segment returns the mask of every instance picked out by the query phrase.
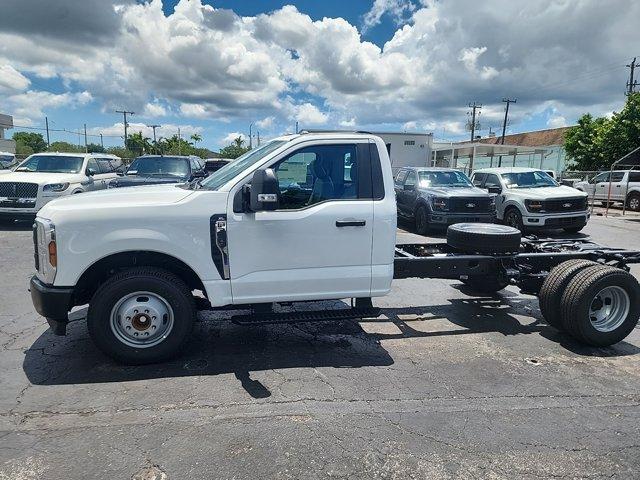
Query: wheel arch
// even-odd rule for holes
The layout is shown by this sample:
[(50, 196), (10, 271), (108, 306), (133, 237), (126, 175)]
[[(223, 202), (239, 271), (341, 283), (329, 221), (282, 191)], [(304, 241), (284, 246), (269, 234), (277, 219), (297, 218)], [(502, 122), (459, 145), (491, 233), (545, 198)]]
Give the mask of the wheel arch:
[(81, 305), (87, 303), (100, 285), (111, 276), (130, 267), (143, 266), (160, 268), (173, 273), (180, 278), (193, 290), (200, 290), (206, 295), (204, 284), (196, 272), (185, 262), (171, 255), (162, 252), (143, 250), (133, 250), (111, 254), (96, 261), (83, 272), (77, 281), (74, 296), (74, 305)]

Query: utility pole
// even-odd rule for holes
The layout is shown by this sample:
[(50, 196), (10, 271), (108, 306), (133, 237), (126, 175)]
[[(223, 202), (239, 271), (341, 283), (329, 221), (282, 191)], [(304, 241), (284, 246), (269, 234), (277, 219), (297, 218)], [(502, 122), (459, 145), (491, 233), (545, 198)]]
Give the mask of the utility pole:
[(47, 142), (47, 147), (51, 146), (50, 145), (49, 127), (48, 121), (48, 117), (46, 115), (45, 117), (46, 132)]
[(253, 121), (249, 126), (249, 150), (253, 149), (252, 148), (252, 131)]
[(101, 132), (100, 135), (101, 146), (104, 150), (103, 135)]
[(84, 125), (84, 137), (85, 149), (85, 153), (88, 153), (87, 135), (87, 133), (86, 122)]
[(260, 133), (258, 129), (257, 134), (257, 146), (260, 147)]
[(154, 148), (157, 154), (157, 150), (156, 132), (156, 128), (160, 128), (162, 126), (160, 125), (151, 125), (148, 127), (152, 128), (153, 132), (153, 136)]
[(634, 57), (631, 63), (625, 66), (629, 68), (630, 68), (630, 76), (629, 81), (627, 84), (627, 95), (629, 95), (633, 93), (636, 86), (638, 86), (638, 82), (634, 80), (634, 75), (635, 69), (638, 65), (639, 66), (636, 62), (636, 57)]
[(181, 155), (181, 136), (180, 127), (178, 127), (178, 155)]
[(298, 121), (296, 121), (295, 124), (295, 133), (298, 134), (299, 132), (298, 125)]
[[(506, 128), (508, 120), (509, 107), (511, 103), (517, 103), (517, 99), (515, 99), (503, 98), (501, 102), (506, 103), (505, 114), (503, 124), (501, 139), (501, 145), (504, 145), (505, 136), (506, 132)], [(499, 158), (498, 167), (501, 167), (502, 157), (500, 154)]]
[(123, 114), (124, 126), (124, 144), (125, 150), (127, 147), (127, 130), (128, 126), (127, 119), (127, 115), (134, 115), (135, 113), (136, 112), (122, 110), (122, 111), (115, 110), (116, 113), (121, 113)]
[(482, 108), (482, 104), (476, 104), (476, 102), (473, 102), (473, 104), (469, 104), (469, 108), (473, 109), (472, 110), (471, 131), (471, 139), (472, 143), (475, 139), (476, 119), (477, 112), (476, 114), (476, 112)]

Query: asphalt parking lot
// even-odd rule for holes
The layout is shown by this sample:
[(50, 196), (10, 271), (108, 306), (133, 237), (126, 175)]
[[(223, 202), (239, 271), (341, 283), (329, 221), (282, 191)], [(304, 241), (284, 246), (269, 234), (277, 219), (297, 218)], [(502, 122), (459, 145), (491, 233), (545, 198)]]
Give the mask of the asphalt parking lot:
[[(640, 478), (640, 330), (636, 329), (626, 341), (607, 349), (584, 348), (543, 323), (535, 297), (519, 295), (513, 286), (493, 297), (476, 297), (455, 282), (432, 280), (404, 280), (396, 282), (392, 294), (373, 303), (383, 308), (383, 316), (373, 321), (244, 327), (231, 324), (223, 311), (201, 314), (190, 349), (183, 358), (164, 365), (121, 367), (93, 349), (79, 310), (64, 337), (54, 337), (33, 309), (27, 289), (33, 262), (30, 226), (0, 229), (0, 386), (0, 479), (132, 478), (183, 479), (210, 478), (547, 478)], [(595, 217), (583, 232), (601, 243), (617, 247), (640, 248), (640, 218)], [(399, 229), (398, 242), (431, 241), (405, 231)], [(640, 265), (631, 270), (640, 278)]]

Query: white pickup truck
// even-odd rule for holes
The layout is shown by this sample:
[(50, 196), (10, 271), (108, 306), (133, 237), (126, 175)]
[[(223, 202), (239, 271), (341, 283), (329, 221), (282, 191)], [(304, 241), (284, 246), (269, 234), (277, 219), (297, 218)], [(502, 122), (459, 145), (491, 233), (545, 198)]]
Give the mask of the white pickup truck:
[[(520, 232), (507, 226), (486, 224), (459, 224), (448, 228), (447, 244), (395, 246), (397, 213), (391, 165), (383, 140), (368, 133), (306, 133), (278, 138), (252, 151), (209, 176), (186, 185), (162, 185), (110, 190), (50, 201), (39, 213), (34, 224), (36, 274), (30, 284), (33, 305), (48, 321), (55, 334), (65, 334), (70, 309), (88, 303), (87, 322), (90, 335), (100, 349), (120, 362), (138, 364), (165, 360), (177, 354), (187, 343), (197, 310), (244, 304), (256, 313), (235, 315), (232, 320), (241, 324), (329, 320), (378, 316), (370, 298), (389, 294), (393, 278), (423, 277), (461, 280), (477, 290), (497, 291), (512, 283), (525, 292), (539, 294), (546, 321), (590, 345), (608, 345), (621, 340), (634, 328), (640, 313), (640, 290), (626, 263), (640, 262), (639, 252), (603, 248), (586, 241), (547, 241), (521, 238)], [(355, 298), (350, 309), (277, 313), (269, 307), (276, 303)]]

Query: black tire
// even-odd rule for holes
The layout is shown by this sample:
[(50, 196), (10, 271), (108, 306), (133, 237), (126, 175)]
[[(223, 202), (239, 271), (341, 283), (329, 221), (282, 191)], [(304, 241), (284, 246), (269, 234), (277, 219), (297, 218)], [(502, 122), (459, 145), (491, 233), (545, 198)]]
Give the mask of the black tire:
[[(630, 334), (637, 324), (640, 316), (640, 286), (635, 278), (625, 270), (599, 265), (586, 268), (575, 275), (568, 285), (561, 299), (561, 308), (564, 329), (579, 341), (590, 346), (601, 347), (609, 346), (621, 341)], [(611, 304), (615, 312), (616, 303), (605, 297), (598, 297), (606, 287), (613, 287), (625, 293), (627, 297), (626, 304), (628, 308), (618, 309), (623, 313), (619, 315), (620, 323), (613, 324), (610, 331), (606, 331), (596, 328), (592, 320), (592, 308), (595, 302), (601, 302), (598, 309)], [(621, 306), (621, 301), (616, 304)]]
[(465, 252), (473, 252), (491, 254), (513, 253), (519, 250), (521, 239), (521, 231), (507, 226), (495, 224), (473, 223), (461, 223), (450, 225), (447, 230), (447, 245)]
[(509, 285), (509, 281), (500, 275), (480, 275), (476, 276), (472, 276), (461, 282), (466, 285), (475, 292), (486, 294), (493, 294), (505, 288)]
[(563, 230), (568, 233), (575, 234), (581, 231), (584, 227), (584, 224), (583, 226), (577, 227), (572, 227), (564, 228)]
[[(164, 361), (176, 356), (182, 351), (189, 339), (196, 316), (195, 305), (191, 291), (179, 277), (165, 270), (149, 267), (136, 267), (121, 272), (113, 276), (100, 286), (91, 299), (87, 315), (87, 323), (90, 336), (98, 348), (107, 355), (120, 363), (131, 364), (146, 364)], [(163, 299), (171, 308), (173, 315), (172, 328), (158, 344), (141, 348), (128, 345), (116, 335), (112, 327), (111, 312), (120, 300), (134, 292), (149, 292)]]
[(541, 312), (548, 324), (559, 330), (565, 330), (562, 324), (561, 305), (562, 296), (568, 284), (578, 272), (588, 267), (598, 265), (597, 263), (589, 260), (579, 259), (574, 259), (563, 262), (553, 268), (545, 279), (541, 287), (539, 294), (539, 303)]
[(635, 193), (631, 193), (628, 197), (627, 202), (627, 206), (630, 210), (635, 211), (640, 211), (640, 194)]
[(415, 215), (415, 228), (417, 233), (421, 235), (427, 234), (429, 230), (428, 213), (427, 209), (424, 205), (420, 205), (416, 210)]
[(503, 221), (505, 225), (518, 229), (522, 232), (523, 230), (523, 223), (522, 216), (518, 208), (514, 207), (510, 207), (505, 212)]

